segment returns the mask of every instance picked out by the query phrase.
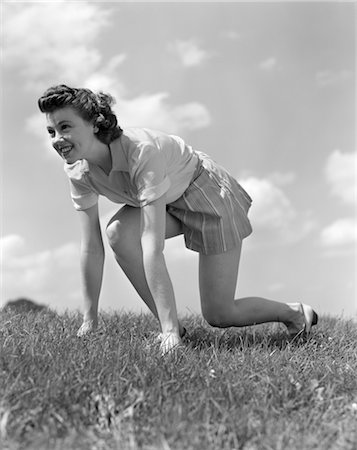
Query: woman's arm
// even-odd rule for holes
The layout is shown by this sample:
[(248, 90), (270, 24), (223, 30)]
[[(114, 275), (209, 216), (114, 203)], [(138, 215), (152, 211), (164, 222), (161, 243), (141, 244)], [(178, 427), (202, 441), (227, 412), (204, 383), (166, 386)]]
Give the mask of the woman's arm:
[(141, 242), (143, 254), (143, 261), (145, 273), (148, 285), (155, 302), (162, 330), (163, 336), (168, 335), (173, 335), (179, 338), (179, 329), (175, 299), (172, 284), (167, 269), (163, 253), (165, 237), (166, 221), (166, 205), (165, 196), (163, 196), (153, 202), (141, 208)]
[(81, 336), (96, 328), (97, 324), (98, 304), (102, 281), (104, 261), (104, 249), (99, 220), (98, 205), (94, 206), (86, 210), (78, 212), (80, 219), (82, 239), (81, 240), (81, 267), (82, 289), (84, 304), (84, 310), (83, 323), (77, 334)]

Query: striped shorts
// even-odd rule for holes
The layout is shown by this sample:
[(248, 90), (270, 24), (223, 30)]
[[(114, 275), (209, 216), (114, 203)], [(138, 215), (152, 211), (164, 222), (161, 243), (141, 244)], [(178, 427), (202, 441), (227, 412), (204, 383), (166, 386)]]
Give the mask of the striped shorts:
[(186, 247), (194, 251), (207, 255), (224, 253), (240, 245), (241, 241), (253, 231), (247, 214), (253, 200), (248, 194), (228, 172), (203, 153), (197, 152), (199, 159), (199, 163), (190, 185), (179, 199), (167, 205), (167, 212), (176, 218), (182, 223), (185, 242)]

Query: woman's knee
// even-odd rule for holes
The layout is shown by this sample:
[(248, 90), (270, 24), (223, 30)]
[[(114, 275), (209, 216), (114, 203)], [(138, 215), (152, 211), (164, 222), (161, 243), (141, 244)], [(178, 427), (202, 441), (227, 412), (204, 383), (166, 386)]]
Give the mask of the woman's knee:
[(117, 256), (124, 255), (127, 253), (128, 249), (132, 246), (133, 236), (133, 232), (125, 226), (123, 222), (118, 219), (109, 222), (106, 228), (106, 235), (110, 246), (113, 250)]
[(106, 234), (109, 244), (112, 248), (116, 246), (119, 241), (120, 241), (122, 233), (122, 227), (120, 221), (116, 220), (109, 222), (106, 228)]
[(230, 327), (232, 323), (231, 315), (228, 308), (223, 308), (221, 304), (217, 306), (213, 306), (202, 308), (202, 314), (204, 318), (208, 324), (214, 327), (223, 328)]
[(116, 253), (133, 245), (138, 238), (140, 223), (140, 212), (135, 208), (124, 206), (109, 222), (106, 228), (106, 233), (109, 244)]

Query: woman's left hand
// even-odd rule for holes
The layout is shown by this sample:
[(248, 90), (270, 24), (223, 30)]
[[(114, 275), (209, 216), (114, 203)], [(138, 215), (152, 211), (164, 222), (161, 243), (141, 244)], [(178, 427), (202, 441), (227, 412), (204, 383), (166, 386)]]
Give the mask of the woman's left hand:
[(83, 322), (77, 333), (77, 337), (83, 337), (96, 330), (97, 326), (97, 322), (93, 320), (89, 320)]

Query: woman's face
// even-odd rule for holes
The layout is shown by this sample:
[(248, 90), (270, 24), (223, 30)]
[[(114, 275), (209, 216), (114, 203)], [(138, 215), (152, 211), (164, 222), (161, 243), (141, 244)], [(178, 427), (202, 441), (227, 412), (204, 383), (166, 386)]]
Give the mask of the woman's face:
[(94, 150), (98, 143), (95, 133), (97, 131), (93, 124), (85, 120), (71, 107), (65, 107), (46, 114), (47, 120), (47, 129), (51, 139), (52, 145), (58, 153), (66, 162), (70, 164), (82, 159), (90, 160)]

